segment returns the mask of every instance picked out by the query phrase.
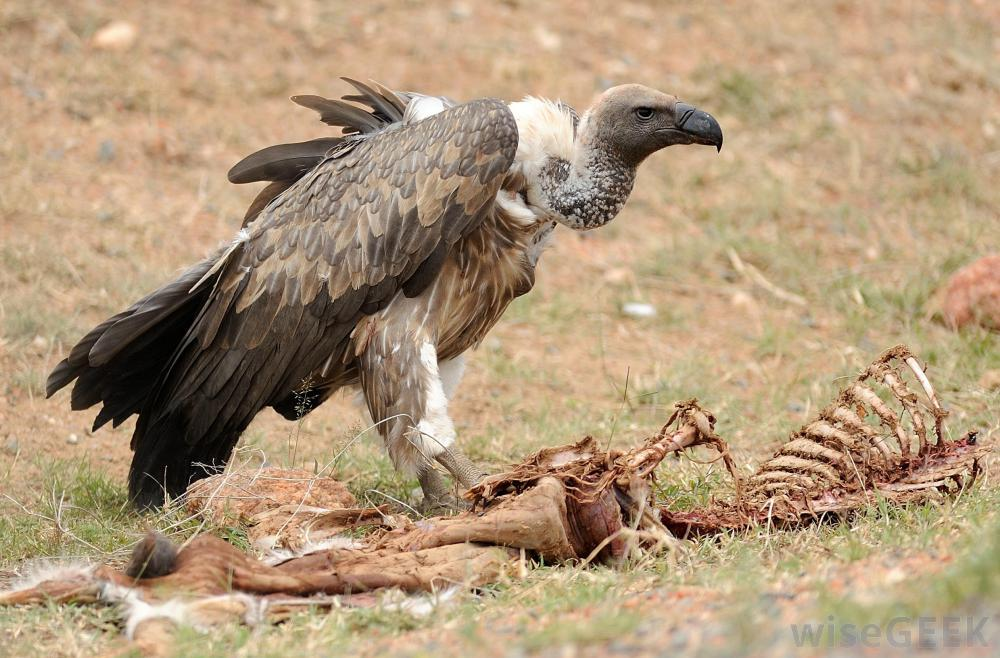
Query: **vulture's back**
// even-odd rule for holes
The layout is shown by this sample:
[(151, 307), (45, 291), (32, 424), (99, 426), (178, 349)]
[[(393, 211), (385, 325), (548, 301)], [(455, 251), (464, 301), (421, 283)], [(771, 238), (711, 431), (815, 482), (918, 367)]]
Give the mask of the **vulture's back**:
[(160, 505), (165, 492), (177, 496), (192, 480), (225, 465), (241, 433), (260, 409), (271, 404), (288, 414), (316, 403), (309, 381), (319, 376), (332, 383), (348, 365), (347, 347), (351, 332), (363, 316), (381, 311), (397, 293), (416, 297), (437, 277), (449, 248), (488, 217), (518, 148), (517, 126), (505, 102), (485, 99), (450, 108), (423, 120), (405, 124), (400, 105), (380, 93), (369, 112), (324, 99), (310, 102), (333, 122), (355, 121), (369, 134), (302, 143), (308, 146), (268, 152), (236, 173), (244, 179), (273, 180), (248, 213), (248, 223), (231, 246), (92, 330), (55, 369), (48, 382), (48, 395), (75, 380), (72, 406), (79, 409), (103, 402), (95, 427), (111, 420), (116, 425), (138, 412), (129, 482), (131, 496), (141, 507)]

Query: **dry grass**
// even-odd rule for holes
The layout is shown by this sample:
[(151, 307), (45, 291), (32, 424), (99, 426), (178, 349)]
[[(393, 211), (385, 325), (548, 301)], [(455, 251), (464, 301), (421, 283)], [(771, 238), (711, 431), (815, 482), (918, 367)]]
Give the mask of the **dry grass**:
[[(120, 550), (142, 526), (121, 508), (131, 426), (87, 434), (91, 415), (68, 411), (68, 395), (42, 399), (47, 371), (82, 332), (232, 235), (253, 190), (228, 185), (223, 172), (240, 157), (262, 145), (323, 135), (323, 126), (286, 100), (293, 93), (336, 94), (341, 74), (453, 97), (548, 95), (580, 107), (609, 82), (638, 81), (676, 93), (718, 117), (726, 133), (726, 149), (670, 149), (646, 163), (629, 206), (611, 227), (584, 236), (561, 231), (541, 267), (536, 291), (518, 301), (473, 359), (454, 409), (461, 440), (472, 455), (496, 467), (539, 447), (591, 433), (622, 446), (660, 424), (674, 400), (698, 395), (721, 419), (718, 431), (736, 447), (738, 462), (766, 456), (782, 436), (827, 401), (836, 384), (890, 344), (905, 342), (930, 363), (932, 376), (953, 409), (952, 428), (1000, 426), (1000, 394), (978, 385), (985, 372), (1000, 369), (1000, 338), (977, 330), (955, 334), (928, 320), (928, 302), (944, 276), (977, 255), (1000, 251), (1000, 10), (991, 2), (668, 3), (520, 2), (427, 6), (392, 0), (361, 4), (320, 2), (100, 3), (10, 0), (0, 5), (0, 457), (0, 490), (41, 517), (0, 501), (0, 569), (29, 556), (92, 553)], [(988, 555), (998, 494), (990, 482), (948, 507), (896, 511), (875, 509), (852, 524), (797, 534), (740, 536), (698, 546), (681, 561), (638, 566), (624, 574), (591, 569), (541, 569), (485, 598), (416, 622), (385, 612), (308, 616), (276, 629), (183, 637), (177, 655), (278, 655), (317, 652), (477, 653), (646, 651), (661, 648), (706, 652), (785, 646), (784, 624), (828, 610), (869, 616), (877, 606), (925, 605), (921, 592), (945, 587), (944, 607), (974, 603), (996, 611), (997, 587), (950, 586)], [(55, 610), (0, 611), (0, 655), (86, 655), (115, 646), (114, 619), (107, 612)], [(295, 426), (263, 413), (244, 440), (279, 463), (324, 464), (358, 434), (359, 415), (348, 399), (334, 400)], [(414, 483), (398, 480), (373, 436), (354, 443), (333, 466), (357, 493), (407, 498)], [(662, 467), (662, 491), (683, 506), (722, 493), (720, 477), (709, 467), (683, 462)], [(138, 42), (125, 52), (97, 50), (89, 42), (95, 30), (112, 19), (129, 19), (139, 28)], [(956, 570), (913, 589), (890, 574), (900, 560), (933, 573), (954, 561)], [(619, 312), (625, 301), (651, 302), (658, 316), (638, 321)], [(752, 276), (754, 271), (806, 304), (776, 296)], [(864, 594), (849, 586), (864, 572)]]

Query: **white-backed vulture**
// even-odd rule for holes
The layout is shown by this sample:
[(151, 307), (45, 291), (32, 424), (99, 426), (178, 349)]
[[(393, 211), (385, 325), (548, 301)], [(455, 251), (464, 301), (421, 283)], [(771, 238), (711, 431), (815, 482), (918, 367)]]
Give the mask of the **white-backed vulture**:
[(75, 380), (70, 401), (74, 410), (102, 403), (94, 428), (139, 414), (131, 444), (130, 497), (142, 509), (183, 493), (189, 482), (225, 466), (242, 432), (261, 409), (270, 405), (289, 420), (301, 417), (343, 386), (359, 385), (396, 466), (417, 473), (428, 502), (440, 499), (447, 487), (431, 462), (438, 461), (465, 487), (477, 482), (482, 473), (458, 450), (447, 404), (460, 377), (462, 353), (479, 343), (514, 298), (531, 290), (538, 256), (558, 223), (580, 231), (602, 226), (616, 216), (630, 194), (638, 165), (653, 152), (674, 144), (723, 145), (717, 120), (672, 96), (635, 84), (609, 88), (581, 118), (567, 105), (530, 97), (517, 103), (485, 98), (464, 104), (347, 80), (359, 92), (340, 101), (305, 95), (292, 100), (319, 113), (325, 123), (343, 128), (344, 135), (266, 148), (241, 161), (228, 174), (233, 183), (271, 181), (249, 208), (244, 226), (233, 242), (89, 332), (48, 377), (48, 396)]

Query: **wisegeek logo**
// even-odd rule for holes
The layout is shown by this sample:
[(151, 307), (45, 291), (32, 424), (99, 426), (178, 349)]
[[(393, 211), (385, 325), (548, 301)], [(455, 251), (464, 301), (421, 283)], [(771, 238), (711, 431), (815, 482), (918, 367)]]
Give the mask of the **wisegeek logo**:
[(884, 624), (868, 624), (840, 623), (831, 615), (825, 623), (791, 624), (790, 629), (795, 646), (799, 648), (883, 647), (904, 648), (939, 647), (957, 648), (988, 647), (998, 646), (993, 633), (996, 619), (986, 616), (946, 616), (896, 617)]

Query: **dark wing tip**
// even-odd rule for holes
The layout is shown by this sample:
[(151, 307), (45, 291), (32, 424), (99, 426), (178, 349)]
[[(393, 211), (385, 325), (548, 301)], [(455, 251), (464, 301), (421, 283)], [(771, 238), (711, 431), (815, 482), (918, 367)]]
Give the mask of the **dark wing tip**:
[(320, 96), (311, 94), (305, 94), (303, 95), (294, 95), (290, 97), (291, 101), (301, 106), (311, 109), (316, 105), (324, 102), (328, 100)]
[(262, 181), (294, 181), (321, 162), (328, 151), (341, 143), (344, 138), (336, 137), (327, 137), (296, 143), (274, 145), (260, 150), (244, 158), (229, 170), (227, 177), (231, 183), (240, 184)]
[(69, 364), (68, 359), (64, 359), (57, 365), (49, 375), (46, 382), (45, 397), (49, 398), (56, 392), (64, 387), (76, 377), (75, 368)]

